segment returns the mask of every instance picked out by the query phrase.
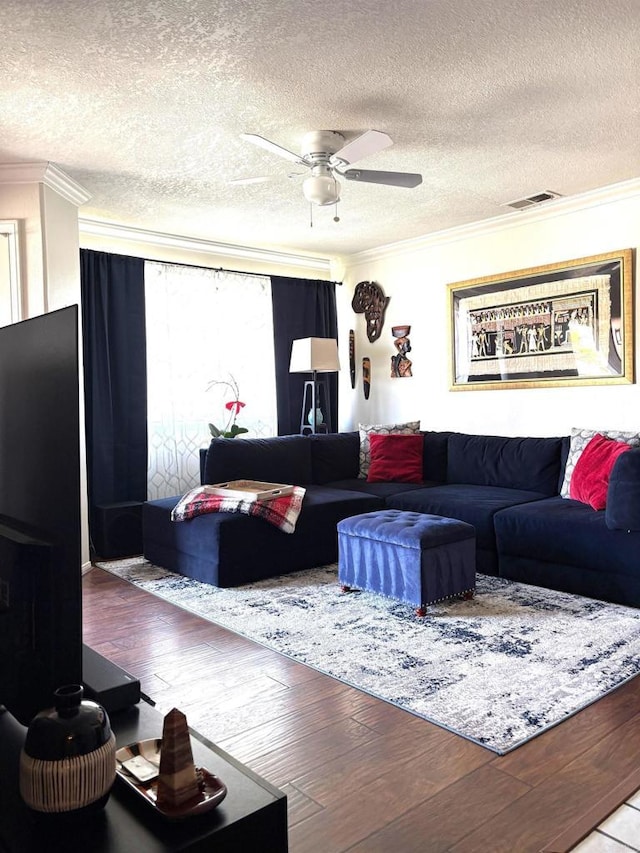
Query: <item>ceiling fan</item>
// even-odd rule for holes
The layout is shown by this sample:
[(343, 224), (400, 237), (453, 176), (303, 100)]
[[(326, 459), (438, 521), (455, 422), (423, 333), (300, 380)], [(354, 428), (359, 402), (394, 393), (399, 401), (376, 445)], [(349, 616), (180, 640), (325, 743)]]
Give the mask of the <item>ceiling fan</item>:
[(303, 181), (303, 194), (310, 203), (320, 206), (332, 205), (339, 201), (341, 186), (335, 175), (342, 177), (349, 181), (356, 181), (408, 188), (417, 187), (422, 181), (422, 175), (415, 173), (365, 170), (348, 168), (351, 164), (380, 151), (394, 143), (386, 133), (370, 129), (348, 143), (339, 132), (323, 130), (309, 132), (303, 137), (300, 156), (261, 136), (249, 133), (241, 133), (241, 138), (296, 164), (310, 168), (311, 174)]

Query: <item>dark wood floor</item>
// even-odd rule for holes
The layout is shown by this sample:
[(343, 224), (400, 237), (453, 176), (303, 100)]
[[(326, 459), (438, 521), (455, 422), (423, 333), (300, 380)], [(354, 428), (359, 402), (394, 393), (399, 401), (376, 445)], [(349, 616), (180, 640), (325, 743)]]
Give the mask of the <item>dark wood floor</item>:
[(139, 677), (145, 693), (166, 706), (181, 708), (194, 728), (205, 729), (209, 738), (288, 794), (290, 814), (290, 850), (294, 853), (410, 853), (439, 853), (537, 853), (640, 765), (640, 677), (634, 680), (548, 732), (503, 757), (289, 659), (167, 603), (95, 567), (84, 576), (84, 642)]

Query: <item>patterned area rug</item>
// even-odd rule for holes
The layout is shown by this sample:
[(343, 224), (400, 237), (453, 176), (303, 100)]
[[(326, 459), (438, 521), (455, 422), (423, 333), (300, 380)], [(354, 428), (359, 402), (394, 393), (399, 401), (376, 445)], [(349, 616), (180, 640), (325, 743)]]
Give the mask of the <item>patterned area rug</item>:
[(231, 589), (220, 589), (171, 573), (139, 558), (97, 565), (160, 597), (393, 704), (503, 755), (604, 696), (640, 672), (640, 610), (480, 575), (475, 600), (458, 600), (429, 607), (426, 618), (417, 618), (412, 608), (377, 595), (363, 592), (341, 593), (335, 565), (301, 572)]

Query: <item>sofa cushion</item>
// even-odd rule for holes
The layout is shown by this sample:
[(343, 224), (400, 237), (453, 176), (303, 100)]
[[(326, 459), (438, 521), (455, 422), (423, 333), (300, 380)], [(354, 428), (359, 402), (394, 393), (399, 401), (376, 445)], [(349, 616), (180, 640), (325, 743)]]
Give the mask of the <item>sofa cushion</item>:
[(307, 437), (298, 435), (259, 439), (230, 439), (218, 438), (211, 441), (206, 457), (205, 468), (205, 483), (212, 484), (238, 479), (248, 479), (270, 482), (298, 485), (305, 485), (312, 482), (311, 444)]
[(301, 512), (294, 533), (286, 534), (259, 518), (233, 513), (214, 513), (202, 515), (185, 522), (172, 522), (169, 516), (179, 497), (165, 498), (143, 504), (143, 525), (144, 555), (148, 560), (171, 570), (220, 587), (231, 587), (269, 577), (337, 561), (337, 522), (348, 516), (380, 509), (383, 505), (382, 499), (373, 495), (310, 485), (306, 491)]
[(537, 493), (544, 496), (557, 495), (561, 458), (562, 438), (529, 438), (452, 434), (448, 440), (447, 483), (469, 484), (513, 489)]
[(418, 483), (380, 482), (373, 483), (358, 478), (338, 481), (333, 481), (324, 485), (332, 488), (343, 489), (350, 491), (357, 491), (366, 494), (370, 494), (385, 498), (408, 491), (412, 491), (429, 486), (442, 485), (439, 483), (422, 481)]
[(586, 504), (557, 496), (533, 503), (511, 507), (496, 513), (494, 520), (501, 567), (503, 553), (512, 556), (523, 556), (543, 563), (561, 566), (572, 566), (584, 571), (595, 571), (604, 575), (638, 575), (638, 556), (640, 545), (640, 535), (608, 530), (604, 511), (596, 512)]
[(605, 510), (608, 485), (612, 469), (618, 457), (631, 449), (629, 445), (625, 443), (606, 438), (597, 433), (589, 442), (580, 456), (574, 468), (570, 483), (570, 497), (587, 504), (596, 510)]
[(570, 498), (570, 483), (573, 470), (582, 452), (590, 440), (598, 433), (607, 438), (625, 442), (633, 447), (640, 447), (640, 433), (632, 431), (610, 430), (598, 430), (579, 428), (571, 428), (570, 446), (565, 467), (563, 480), (560, 491), (561, 497)]
[(609, 481), (606, 506), (605, 521), (607, 528), (613, 530), (640, 531), (640, 450), (636, 449), (622, 454), (614, 464)]
[(359, 456), (359, 477), (363, 479), (367, 478), (370, 461), (370, 451), (369, 436), (374, 433), (379, 434), (413, 434), (419, 432), (420, 421), (411, 421), (413, 422), (386, 424), (369, 425), (359, 424), (360, 449)]
[(316, 484), (325, 484), (333, 481), (357, 478), (359, 469), (359, 454), (360, 440), (358, 431), (344, 433), (314, 434), (308, 437), (311, 444), (312, 482)]
[(460, 485), (446, 485), (403, 492), (387, 499), (387, 506), (398, 509), (414, 511), (457, 519), (473, 525), (476, 529), (476, 540), (479, 547), (495, 550), (495, 537), (493, 527), (493, 517), (496, 512), (507, 507), (544, 498), (540, 493), (490, 486)]
[(368, 482), (390, 482), (421, 483), (423, 478), (423, 438), (421, 434), (403, 435), (385, 435), (373, 434), (369, 437), (370, 445), (370, 465), (367, 478)]

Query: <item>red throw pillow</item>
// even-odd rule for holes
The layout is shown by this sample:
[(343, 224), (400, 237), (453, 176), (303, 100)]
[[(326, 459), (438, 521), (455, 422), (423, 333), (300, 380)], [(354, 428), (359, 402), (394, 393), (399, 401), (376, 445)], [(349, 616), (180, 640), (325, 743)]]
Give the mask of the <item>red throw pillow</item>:
[(588, 504), (597, 510), (605, 510), (608, 485), (611, 472), (615, 462), (621, 454), (631, 449), (629, 444), (611, 439), (597, 433), (585, 447), (576, 464), (570, 480), (570, 497), (574, 499)]
[(419, 434), (371, 434), (369, 438), (371, 461), (367, 477), (367, 482), (392, 482), (422, 483), (423, 479), (423, 436)]

